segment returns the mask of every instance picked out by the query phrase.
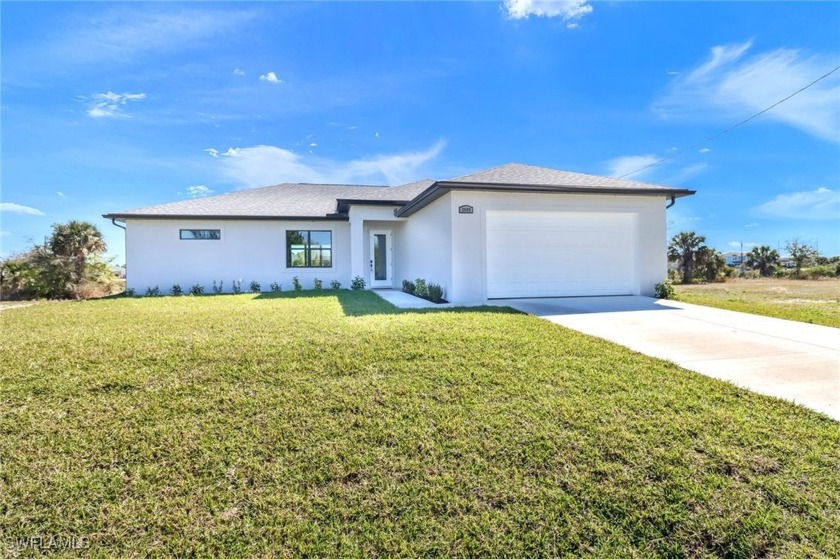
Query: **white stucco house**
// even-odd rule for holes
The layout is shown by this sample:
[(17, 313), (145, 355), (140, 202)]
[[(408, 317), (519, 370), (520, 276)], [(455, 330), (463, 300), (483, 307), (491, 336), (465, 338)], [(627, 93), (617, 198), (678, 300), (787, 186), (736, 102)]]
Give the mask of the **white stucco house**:
[(678, 198), (694, 194), (693, 190), (543, 168), (513, 163), (449, 180), (425, 180), (399, 186), (284, 184), (106, 214), (113, 223), (125, 227), (127, 286), (140, 293), (156, 285), (165, 293), (175, 283), (186, 289), (197, 283), (209, 290), (214, 281), (223, 281), (229, 291), (233, 279), (259, 282), (265, 291), (273, 281), (290, 290), (294, 275), (308, 289), (317, 277), (327, 287), (333, 279), (348, 288), (353, 277), (362, 277), (369, 288), (399, 288), (403, 279), (421, 278), (442, 285), (449, 302), (464, 303), (496, 298), (652, 294), (655, 284), (666, 277), (666, 209)]

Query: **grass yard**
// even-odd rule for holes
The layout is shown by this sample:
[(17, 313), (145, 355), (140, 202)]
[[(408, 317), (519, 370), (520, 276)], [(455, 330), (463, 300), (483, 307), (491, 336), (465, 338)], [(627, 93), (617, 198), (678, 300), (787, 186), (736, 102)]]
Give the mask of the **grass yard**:
[(840, 279), (802, 280), (766, 278), (762, 279), (736, 279), (721, 283), (682, 285), (675, 285), (678, 300), (690, 303), (767, 316), (836, 327), (840, 328)]
[(34, 557), (40, 551), (18, 548), (22, 538), (87, 537), (86, 551), (56, 550), (50, 556), (342, 557), (445, 556), (470, 557), (836, 557), (840, 548), (840, 441), (837, 423), (808, 409), (754, 394), (529, 316), (494, 310), (399, 312), (370, 292), (125, 299), (39, 304), (0, 311), (0, 551)]

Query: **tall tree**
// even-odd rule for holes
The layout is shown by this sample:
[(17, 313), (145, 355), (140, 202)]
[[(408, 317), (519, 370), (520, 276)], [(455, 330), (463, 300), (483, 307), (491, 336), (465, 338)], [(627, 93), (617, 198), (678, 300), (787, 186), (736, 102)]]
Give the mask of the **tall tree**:
[(794, 263), (795, 267), (795, 275), (800, 277), (801, 269), (805, 266), (809, 264), (818, 256), (818, 252), (814, 247), (802, 242), (798, 238), (786, 242), (785, 250), (789, 253), (791, 259)]
[(71, 285), (78, 286), (83, 278), (89, 257), (95, 256), (103, 253), (107, 250), (107, 246), (99, 229), (93, 224), (82, 221), (73, 220), (63, 224), (54, 224), (52, 234), (47, 243), (47, 247), (53, 255), (68, 262), (73, 276), (67, 280)]
[(722, 274), (726, 266), (725, 259), (721, 253), (715, 249), (703, 245), (698, 248), (695, 255), (696, 263), (696, 272), (700, 274), (707, 281), (712, 282), (717, 280)]
[(771, 275), (779, 263), (779, 253), (774, 249), (766, 245), (757, 247), (753, 247), (748, 254), (745, 262), (747, 266), (753, 269), (757, 269), (761, 277), (767, 277)]
[(683, 283), (691, 283), (696, 267), (697, 252), (705, 243), (705, 237), (694, 232), (681, 232), (675, 235), (671, 240), (668, 249), (668, 256), (671, 261), (677, 262), (683, 276)]

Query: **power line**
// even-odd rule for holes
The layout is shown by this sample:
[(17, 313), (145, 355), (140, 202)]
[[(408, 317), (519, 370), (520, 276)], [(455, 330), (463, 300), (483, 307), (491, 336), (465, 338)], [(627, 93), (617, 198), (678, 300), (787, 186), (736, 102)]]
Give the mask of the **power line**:
[(840, 69), (839, 65), (825, 74), (791, 94), (748, 118), (724, 130), (702, 140), (684, 149), (678, 151), (668, 156), (662, 158), (654, 162), (622, 175), (616, 178), (623, 178), (637, 173), (648, 168), (655, 166), (713, 140), (749, 122), (811, 87)]

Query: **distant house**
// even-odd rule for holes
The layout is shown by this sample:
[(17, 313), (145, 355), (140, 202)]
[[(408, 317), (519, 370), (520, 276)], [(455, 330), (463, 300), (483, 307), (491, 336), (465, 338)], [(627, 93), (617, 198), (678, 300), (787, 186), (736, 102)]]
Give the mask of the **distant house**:
[(722, 254), (725, 261), (726, 265), (736, 267), (740, 266), (745, 261), (746, 257), (746, 253), (736, 252), (727, 252)]
[(458, 303), (499, 298), (637, 294), (653, 294), (654, 285), (666, 276), (666, 203), (673, 204), (677, 198), (694, 194), (691, 190), (517, 164), (509, 164), (450, 180), (425, 180), (393, 187), (315, 184), (284, 184), (106, 214), (106, 218), (126, 224), (127, 286), (141, 292), (156, 285), (163, 290), (176, 283), (185, 288), (197, 283), (207, 287), (218, 279), (229, 288), (232, 279), (255, 280), (265, 288), (274, 281), (290, 287), (293, 276), (310, 288), (317, 277), (326, 285), (334, 279), (346, 287), (358, 276), (371, 288), (399, 288), (402, 279), (422, 278), (443, 285), (448, 300)]

